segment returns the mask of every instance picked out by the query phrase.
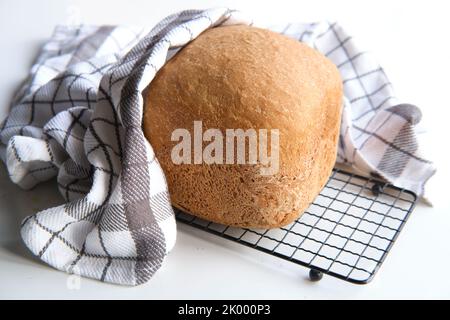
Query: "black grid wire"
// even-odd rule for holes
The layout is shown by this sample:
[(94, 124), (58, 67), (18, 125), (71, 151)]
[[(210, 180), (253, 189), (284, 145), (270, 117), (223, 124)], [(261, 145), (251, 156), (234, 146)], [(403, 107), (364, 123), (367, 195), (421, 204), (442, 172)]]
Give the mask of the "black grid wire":
[(177, 220), (187, 224), (275, 256), (332, 276), (357, 284), (364, 284), (370, 282), (383, 262), (415, 205), (416, 197), (413, 193), (373, 179), (363, 177), (335, 168), (325, 187), (301, 217), (287, 226), (276, 229), (245, 229), (226, 226), (206, 221), (176, 209)]

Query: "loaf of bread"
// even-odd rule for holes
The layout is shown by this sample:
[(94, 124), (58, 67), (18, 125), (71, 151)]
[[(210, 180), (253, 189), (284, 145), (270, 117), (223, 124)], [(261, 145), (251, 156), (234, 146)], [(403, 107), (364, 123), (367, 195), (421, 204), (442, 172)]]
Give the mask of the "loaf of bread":
[[(223, 26), (207, 30), (181, 50), (166, 63), (143, 93), (145, 102), (143, 126), (146, 137), (150, 142), (165, 173), (173, 205), (179, 209), (210, 221), (232, 226), (262, 228), (273, 228), (288, 224), (300, 216), (322, 189), (328, 179), (336, 159), (342, 104), (342, 82), (336, 66), (319, 52), (295, 40), (271, 31), (248, 26)], [(175, 130), (183, 128), (191, 134), (194, 149), (194, 122), (203, 124), (200, 130), (219, 129), (225, 138), (227, 129), (253, 129), (257, 132), (267, 131), (269, 152), (279, 156), (278, 168), (271, 173), (263, 173), (262, 168), (269, 167), (259, 157), (256, 162), (238, 163), (236, 146), (234, 163), (223, 161), (195, 163), (194, 150), (190, 162), (174, 163), (172, 155), (175, 146), (179, 144), (180, 140), (172, 141)], [(200, 147), (205, 148), (210, 142), (202, 141)], [(245, 151), (246, 159), (250, 157), (250, 147)], [(278, 138), (278, 146), (270, 144)]]

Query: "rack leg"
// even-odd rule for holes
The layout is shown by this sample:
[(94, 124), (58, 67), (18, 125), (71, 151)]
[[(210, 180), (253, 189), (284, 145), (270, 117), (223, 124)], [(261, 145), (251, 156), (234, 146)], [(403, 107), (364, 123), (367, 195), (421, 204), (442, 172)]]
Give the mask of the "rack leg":
[(323, 273), (317, 270), (313, 269), (311, 269), (309, 273), (309, 277), (311, 281), (316, 282), (321, 280), (323, 276)]
[(374, 196), (379, 196), (379, 194), (383, 191), (384, 187), (383, 185), (377, 182), (375, 182), (372, 187), (371, 189)]

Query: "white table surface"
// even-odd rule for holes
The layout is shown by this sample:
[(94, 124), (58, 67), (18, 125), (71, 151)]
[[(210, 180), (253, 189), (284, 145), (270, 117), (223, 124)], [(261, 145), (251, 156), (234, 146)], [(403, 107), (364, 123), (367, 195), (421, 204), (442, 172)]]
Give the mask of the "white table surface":
[(428, 130), (421, 137), (426, 154), (435, 161), (439, 173), (429, 182), (429, 196), (434, 202), (434, 207), (418, 205), (373, 282), (363, 286), (354, 285), (326, 276), (318, 284), (307, 281), (308, 270), (180, 224), (177, 244), (155, 276), (147, 284), (137, 287), (121, 287), (83, 278), (77, 286), (68, 286), (74, 279), (45, 265), (31, 255), (18, 237), (20, 221), (29, 214), (61, 202), (54, 181), (30, 191), (23, 191), (9, 181), (4, 166), (0, 166), (0, 298), (87, 298), (135, 298), (139, 299), (170, 298), (283, 298), (292, 299), (345, 298), (450, 298), (450, 197), (447, 192), (450, 181), (448, 156), (450, 104), (448, 100), (450, 63), (450, 48), (448, 38), (450, 27), (446, 5), (448, 1), (324, 1), (207, 1), (158, 1), (155, 8), (149, 0), (133, 1), (133, 5), (117, 1), (53, 1), (2, 1), (0, 3), (0, 120), (6, 116), (9, 100), (15, 88), (25, 76), (39, 46), (50, 34), (55, 24), (78, 22), (94, 24), (117, 24), (152, 25), (168, 14), (182, 9), (226, 6), (252, 12), (257, 21), (273, 23), (285, 21), (313, 21), (327, 19), (338, 20), (359, 38), (360, 45), (374, 52), (386, 70), (400, 98), (418, 105), (423, 109), (422, 129)]

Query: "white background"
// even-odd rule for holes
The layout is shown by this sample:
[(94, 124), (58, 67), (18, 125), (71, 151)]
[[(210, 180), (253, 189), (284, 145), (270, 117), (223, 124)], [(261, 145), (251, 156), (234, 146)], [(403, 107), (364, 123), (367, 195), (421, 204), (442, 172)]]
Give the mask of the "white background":
[(147, 284), (131, 288), (106, 284), (82, 278), (79, 289), (68, 288), (67, 283), (73, 280), (63, 273), (52, 269), (31, 256), (19, 239), (20, 221), (27, 215), (62, 201), (53, 181), (26, 193), (8, 181), (5, 167), (0, 168), (0, 298), (288, 298), (298, 299), (337, 298), (450, 298), (450, 212), (449, 135), (450, 47), (449, 42), (450, 22), (446, 0), (410, 1), (391, 0), (365, 1), (310, 1), (154, 1), (71, 1), (67, 0), (23, 1), (0, 1), (0, 120), (6, 116), (12, 92), (25, 77), (40, 45), (51, 33), (54, 25), (68, 23), (153, 25), (168, 14), (184, 9), (226, 6), (252, 13), (256, 21), (267, 24), (291, 21), (337, 20), (356, 36), (360, 47), (374, 52), (389, 76), (400, 99), (420, 106), (423, 112), (423, 120), (420, 126), (420, 137), (425, 154), (437, 163), (438, 173), (429, 183), (428, 195), (434, 204), (434, 208), (419, 204), (373, 282), (364, 286), (357, 286), (325, 276), (320, 283), (310, 283), (307, 279), (307, 269), (279, 260), (182, 225), (179, 229), (177, 244), (163, 266)]

